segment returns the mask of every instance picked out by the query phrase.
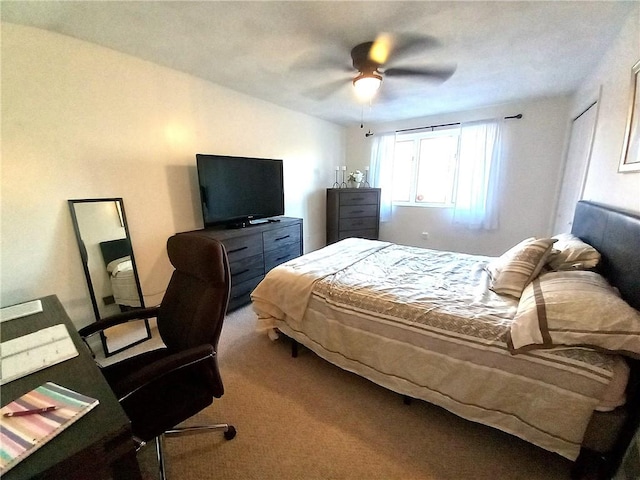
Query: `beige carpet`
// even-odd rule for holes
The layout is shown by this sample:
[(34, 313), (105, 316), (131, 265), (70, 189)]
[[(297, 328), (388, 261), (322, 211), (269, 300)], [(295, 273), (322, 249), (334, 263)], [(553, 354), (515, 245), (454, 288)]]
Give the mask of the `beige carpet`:
[[(417, 400), (408, 406), (403, 404), (402, 397), (357, 376), (343, 371), (301, 347), (298, 359), (290, 357), (290, 344), (285, 338), (274, 342), (254, 331), (254, 314), (249, 306), (232, 313), (226, 318), (219, 347), (220, 367), (226, 390), (225, 395), (206, 410), (190, 420), (187, 424), (229, 422), (237, 428), (237, 438), (227, 441), (217, 432), (165, 440), (168, 478), (184, 480), (221, 479), (456, 479), (568, 479), (571, 462), (498, 431), (463, 420), (439, 408)], [(155, 451), (151, 443), (138, 454), (145, 480), (156, 479)]]

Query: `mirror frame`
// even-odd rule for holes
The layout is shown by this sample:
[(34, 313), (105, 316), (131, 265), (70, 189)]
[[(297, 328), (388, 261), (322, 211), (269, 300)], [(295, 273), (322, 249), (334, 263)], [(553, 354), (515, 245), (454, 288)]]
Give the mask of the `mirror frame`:
[[(75, 234), (79, 250), (84, 273), (94, 314), (96, 321), (106, 317), (101, 316), (88, 263), (88, 253), (82, 236), (80, 227), (75, 209), (75, 205), (80, 204), (93, 203), (114, 202), (118, 208), (118, 212), (120, 216), (121, 224), (124, 229), (125, 237), (131, 246), (130, 252), (130, 256), (133, 269), (136, 288), (140, 301), (140, 309), (145, 308), (144, 299), (139, 278), (124, 206), (123, 198), (119, 197), (109, 198), (73, 199), (68, 200), (68, 202)], [(100, 337), (105, 357), (108, 357), (139, 344), (151, 338), (151, 331), (148, 319), (143, 319), (146, 331), (146, 336), (115, 350), (110, 350), (107, 340), (107, 335), (101, 330)]]

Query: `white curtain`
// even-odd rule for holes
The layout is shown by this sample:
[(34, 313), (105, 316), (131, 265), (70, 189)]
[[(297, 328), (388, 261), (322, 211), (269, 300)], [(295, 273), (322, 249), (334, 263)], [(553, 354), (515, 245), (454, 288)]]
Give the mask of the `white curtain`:
[(391, 219), (392, 211), (392, 190), (393, 168), (393, 159), (395, 147), (395, 132), (390, 133), (376, 134), (373, 140), (370, 163), (370, 177), (369, 182), (372, 187), (382, 188), (381, 189), (380, 222), (386, 222)]
[(501, 155), (501, 134), (503, 119), (497, 119), (474, 122), (462, 123), (460, 131), (459, 162), (459, 167), (457, 179), (455, 205), (453, 213), (453, 223), (472, 229), (493, 230), (498, 228), (498, 204)]

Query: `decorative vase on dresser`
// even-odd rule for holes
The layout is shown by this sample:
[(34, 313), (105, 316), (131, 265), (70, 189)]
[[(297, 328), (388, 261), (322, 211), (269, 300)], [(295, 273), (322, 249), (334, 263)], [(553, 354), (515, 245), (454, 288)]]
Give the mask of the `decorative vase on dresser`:
[(327, 192), (326, 207), (326, 235), (327, 245), (349, 237), (358, 237), (370, 239), (378, 239), (379, 233), (380, 201), (381, 190), (377, 188), (328, 188)]

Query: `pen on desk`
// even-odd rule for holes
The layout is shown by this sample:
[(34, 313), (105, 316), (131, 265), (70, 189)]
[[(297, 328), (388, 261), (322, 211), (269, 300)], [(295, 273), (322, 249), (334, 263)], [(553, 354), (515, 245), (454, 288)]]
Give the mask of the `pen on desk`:
[(4, 413), (4, 417), (25, 416), (25, 415), (38, 414), (47, 412), (55, 410), (59, 407), (56, 406), (46, 406), (48, 407), (18, 411), (8, 412)]

